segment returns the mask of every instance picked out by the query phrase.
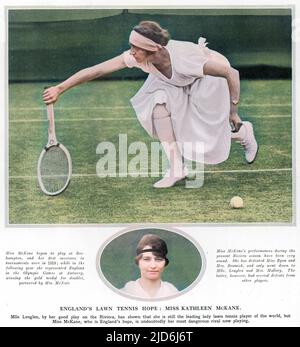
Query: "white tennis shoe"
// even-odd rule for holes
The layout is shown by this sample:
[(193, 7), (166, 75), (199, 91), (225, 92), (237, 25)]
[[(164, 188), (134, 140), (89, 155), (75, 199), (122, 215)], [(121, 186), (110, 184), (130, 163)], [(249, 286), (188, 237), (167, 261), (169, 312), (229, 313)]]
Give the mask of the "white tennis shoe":
[(182, 171), (181, 175), (177, 175), (175, 176), (172, 174), (170, 169), (167, 170), (163, 178), (155, 183), (153, 186), (155, 188), (169, 188), (175, 185), (176, 183), (186, 179), (188, 175), (188, 170), (185, 166)]
[(246, 132), (245, 136), (241, 141), (241, 145), (243, 146), (245, 154), (245, 158), (248, 163), (248, 164), (252, 164), (255, 160), (258, 152), (259, 147), (255, 138), (253, 127), (252, 123), (247, 121), (243, 121), (243, 124), (245, 128)]

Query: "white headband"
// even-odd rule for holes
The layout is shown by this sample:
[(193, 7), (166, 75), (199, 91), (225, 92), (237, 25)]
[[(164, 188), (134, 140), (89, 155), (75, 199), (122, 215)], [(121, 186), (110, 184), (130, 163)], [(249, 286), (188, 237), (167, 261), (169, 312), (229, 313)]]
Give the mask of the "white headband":
[(141, 48), (145, 50), (154, 52), (159, 50), (159, 48), (163, 48), (161, 47), (163, 46), (146, 37), (133, 30), (130, 35), (129, 40), (130, 43), (137, 47)]

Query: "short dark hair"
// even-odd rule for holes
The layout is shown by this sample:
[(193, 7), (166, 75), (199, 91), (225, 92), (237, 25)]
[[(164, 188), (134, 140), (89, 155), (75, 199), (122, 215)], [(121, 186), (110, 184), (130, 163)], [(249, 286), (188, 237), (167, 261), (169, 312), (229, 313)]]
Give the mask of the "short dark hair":
[(167, 245), (166, 242), (156, 235), (152, 234), (147, 234), (142, 237), (137, 246), (136, 252), (136, 256), (137, 255), (135, 259), (137, 266), (139, 262), (139, 261), (142, 257), (143, 251), (146, 246), (147, 246), (151, 249), (153, 254), (156, 256), (164, 258), (166, 261), (166, 267), (169, 263), (169, 261), (167, 257), (168, 251)]
[(141, 21), (138, 25), (133, 28), (133, 30), (146, 37), (159, 44), (165, 47), (170, 39), (170, 36), (168, 30), (162, 28), (157, 22), (151, 21)]

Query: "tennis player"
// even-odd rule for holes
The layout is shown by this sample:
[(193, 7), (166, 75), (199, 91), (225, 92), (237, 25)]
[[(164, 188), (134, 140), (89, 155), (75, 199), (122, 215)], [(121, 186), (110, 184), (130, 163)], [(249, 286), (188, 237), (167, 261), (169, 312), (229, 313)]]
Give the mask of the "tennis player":
[[(258, 145), (254, 135), (253, 127), (250, 122), (241, 120), (238, 114), (238, 105), (240, 97), (240, 85), (239, 72), (231, 66), (228, 60), (221, 54), (208, 48), (206, 39), (200, 38), (197, 44), (183, 41), (170, 40), (168, 31), (162, 28), (158, 23), (150, 21), (141, 21), (131, 32), (129, 39), (131, 49), (116, 57), (94, 66), (79, 71), (63, 82), (44, 91), (43, 101), (47, 104), (55, 102), (62, 93), (77, 85), (124, 68), (139, 68), (149, 74), (143, 86), (131, 100), (132, 105), (141, 124), (149, 135), (160, 140), (168, 158), (170, 166), (164, 177), (154, 184), (154, 188), (167, 188), (186, 178), (188, 173), (183, 158), (200, 161), (196, 159), (201, 157), (204, 164), (216, 164), (224, 162), (230, 154), (231, 140), (240, 142), (244, 148), (245, 158), (249, 165), (255, 161), (258, 150)], [(193, 146), (193, 150), (185, 153), (183, 149), (185, 143), (195, 143), (200, 142), (204, 144), (204, 153), (198, 153), (200, 146)]]
[(170, 283), (161, 281), (161, 277), (166, 267), (169, 263), (167, 256), (168, 250), (165, 241), (155, 235), (149, 234), (143, 236), (138, 245), (136, 251), (135, 263), (140, 267), (140, 278), (135, 281), (128, 282), (123, 289), (121, 289), (122, 292), (139, 298), (154, 299), (167, 297), (179, 293), (175, 286)]

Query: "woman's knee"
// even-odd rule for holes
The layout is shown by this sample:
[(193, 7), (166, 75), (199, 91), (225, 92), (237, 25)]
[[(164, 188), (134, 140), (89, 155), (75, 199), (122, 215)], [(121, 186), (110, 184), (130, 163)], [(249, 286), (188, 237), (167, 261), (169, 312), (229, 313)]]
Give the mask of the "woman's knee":
[(164, 104), (156, 104), (154, 108), (153, 109), (153, 119), (159, 119), (163, 118), (170, 117), (170, 112), (167, 110), (165, 102)]

